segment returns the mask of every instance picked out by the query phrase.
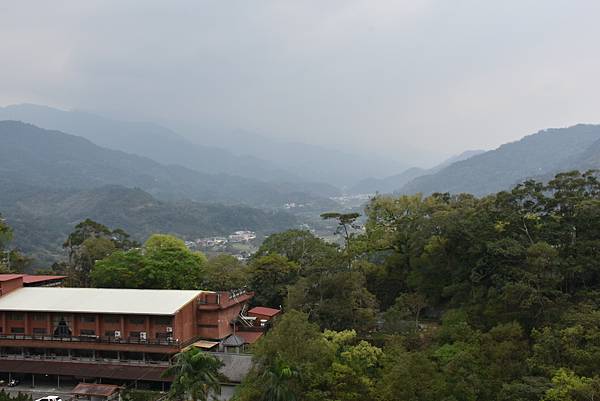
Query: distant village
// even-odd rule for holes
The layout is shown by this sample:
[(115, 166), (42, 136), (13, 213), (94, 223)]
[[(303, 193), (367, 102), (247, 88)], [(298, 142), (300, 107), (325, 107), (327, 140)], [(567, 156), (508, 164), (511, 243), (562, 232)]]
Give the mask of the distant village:
[(191, 241), (186, 241), (187, 247), (192, 250), (199, 250), (207, 252), (228, 252), (240, 260), (247, 260), (256, 249), (256, 245), (251, 243), (257, 238), (256, 232), (247, 230), (238, 230), (227, 236), (217, 236), (201, 238)]

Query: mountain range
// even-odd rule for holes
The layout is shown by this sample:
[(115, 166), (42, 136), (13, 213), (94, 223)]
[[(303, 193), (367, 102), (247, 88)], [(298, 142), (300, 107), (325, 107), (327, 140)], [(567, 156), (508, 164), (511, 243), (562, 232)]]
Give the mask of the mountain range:
[(371, 177), (360, 181), (348, 190), (349, 193), (356, 194), (372, 194), (377, 192), (382, 193), (391, 193), (397, 190), (415, 178), (422, 176), (436, 173), (456, 162), (467, 159), (471, 157), (486, 152), (482, 150), (469, 150), (448, 159), (433, 168), (426, 169), (415, 167), (410, 168), (398, 174), (379, 179)]
[(83, 138), (16, 121), (0, 121), (0, 211), (15, 231), (14, 245), (43, 262), (50, 262), (61, 256), (60, 245), (68, 233), (80, 220), (91, 218), (111, 227), (122, 227), (141, 242), (152, 232), (166, 232), (176, 234), (184, 238), (195, 238), (207, 235), (223, 235), (239, 229), (249, 229), (264, 235), (296, 226), (299, 221), (290, 213), (275, 210), (290, 202), (301, 203), (309, 207), (334, 207), (335, 202), (304, 192), (291, 185), (270, 183), (237, 176), (207, 174), (176, 165), (164, 165), (147, 158), (98, 146)]
[(334, 196), (337, 189), (354, 183), (358, 180), (373, 175), (382, 175), (390, 171), (397, 171), (407, 167), (401, 160), (385, 160), (381, 158), (354, 154), (310, 144), (283, 141), (253, 132), (240, 130), (229, 131), (212, 127), (204, 128), (200, 126), (172, 123), (178, 132), (155, 123), (121, 121), (82, 111), (67, 111), (40, 105), (20, 104), (0, 108), (0, 120), (17, 120), (83, 137), (102, 147), (140, 155), (164, 164), (175, 164), (208, 174), (229, 174), (269, 182), (299, 184), (323, 195)]
[(505, 144), (496, 149), (482, 153), (454, 163), (432, 174), (426, 174), (415, 178), (398, 189), (397, 193), (410, 194), (419, 192), (426, 195), (435, 192), (461, 193), (468, 192), (479, 196), (507, 189), (529, 178), (546, 179), (561, 171), (576, 170), (582, 171), (600, 168), (600, 125), (581, 124), (570, 127), (547, 129), (525, 137), (518, 141)]
[(259, 207), (272, 208), (279, 207), (288, 202), (311, 202), (318, 201), (327, 204), (332, 202), (313, 193), (305, 187), (303, 192), (293, 185), (282, 183), (269, 183), (242, 177), (220, 174), (207, 174), (176, 165), (165, 165), (148, 158), (101, 147), (81, 137), (44, 129), (17, 121), (0, 121), (0, 175), (3, 179), (38, 187), (55, 189), (60, 188), (89, 189), (104, 185), (114, 184), (132, 188), (138, 187), (163, 200), (173, 200), (186, 199), (205, 202), (218, 202), (226, 204), (242, 204)]

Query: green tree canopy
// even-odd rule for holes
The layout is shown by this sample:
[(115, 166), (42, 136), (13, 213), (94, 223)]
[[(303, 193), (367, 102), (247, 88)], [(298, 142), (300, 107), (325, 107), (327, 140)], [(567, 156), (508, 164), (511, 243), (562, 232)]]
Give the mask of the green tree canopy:
[(171, 377), (173, 380), (167, 397), (172, 400), (185, 401), (208, 401), (212, 395), (219, 395), (221, 390), (219, 369), (223, 366), (223, 363), (215, 357), (202, 351), (195, 347), (192, 347), (176, 355), (172, 364), (163, 374), (163, 377)]
[(171, 289), (196, 289), (201, 287), (204, 279), (206, 260), (205, 256), (198, 252), (193, 252), (188, 249), (183, 241), (172, 236), (155, 234), (151, 236), (141, 249), (123, 250), (116, 251), (103, 259), (96, 262), (91, 274), (92, 284), (97, 287)]
[(128, 234), (121, 229), (111, 230), (107, 227), (90, 219), (87, 219), (76, 225), (74, 231), (70, 233), (63, 245), (68, 252), (69, 261), (68, 262), (67, 273), (71, 284), (81, 286), (89, 286), (91, 282), (90, 274), (95, 263), (109, 256), (118, 250), (126, 251), (139, 246), (137, 242), (131, 240)]
[(234, 256), (223, 254), (217, 256), (210, 258), (206, 264), (204, 269), (205, 273), (203, 280), (203, 288), (218, 291), (223, 291), (245, 287), (248, 283), (248, 268)]
[(287, 288), (297, 279), (299, 267), (296, 263), (290, 261), (283, 256), (276, 254), (271, 254), (253, 260), (250, 264), (248, 270), (248, 281), (250, 288), (256, 292), (254, 300), (255, 304), (274, 307), (278, 307), (283, 304), (287, 293)]
[(278, 254), (284, 256), (290, 261), (297, 263), (303, 270), (312, 267), (320, 267), (332, 265), (339, 254), (338, 246), (330, 244), (319, 238), (310, 232), (305, 230), (289, 230), (283, 232), (271, 235), (267, 237), (253, 257), (255, 259), (273, 254)]

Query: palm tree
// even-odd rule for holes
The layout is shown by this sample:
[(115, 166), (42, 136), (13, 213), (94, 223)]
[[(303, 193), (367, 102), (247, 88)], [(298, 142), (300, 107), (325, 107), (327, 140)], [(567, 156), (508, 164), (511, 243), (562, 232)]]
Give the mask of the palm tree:
[(297, 370), (279, 360), (277, 360), (265, 370), (261, 376), (261, 382), (264, 387), (264, 391), (261, 397), (261, 401), (296, 401), (297, 390), (295, 384), (299, 374)]
[(163, 377), (172, 377), (173, 381), (168, 395), (169, 399), (175, 400), (208, 401), (211, 393), (216, 394), (220, 394), (221, 387), (219, 377), (219, 370), (224, 364), (218, 359), (193, 347), (176, 355), (174, 359), (174, 363), (163, 373)]

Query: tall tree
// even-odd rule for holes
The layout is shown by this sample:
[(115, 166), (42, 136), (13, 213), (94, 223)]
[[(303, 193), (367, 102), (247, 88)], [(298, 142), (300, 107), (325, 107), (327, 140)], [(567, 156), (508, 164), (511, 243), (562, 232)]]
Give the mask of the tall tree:
[(337, 221), (337, 225), (335, 233), (342, 235), (345, 243), (345, 251), (349, 270), (351, 268), (353, 251), (351, 247), (351, 242), (353, 235), (352, 231), (361, 228), (356, 222), (361, 213), (356, 213), (354, 212), (350, 213), (328, 212), (321, 214), (321, 218), (325, 220), (333, 220)]
[(203, 280), (203, 288), (218, 291), (223, 291), (245, 287), (248, 283), (248, 268), (240, 261), (232, 255), (222, 254), (208, 259), (204, 269), (205, 273)]
[(248, 282), (251, 289), (257, 293), (254, 299), (255, 304), (277, 307), (282, 306), (287, 295), (288, 286), (292, 284), (297, 280), (299, 267), (296, 263), (291, 262), (281, 255), (275, 254), (271, 254), (256, 259), (251, 262), (248, 270), (249, 276)]
[(168, 377), (173, 378), (170, 390), (167, 397), (172, 400), (190, 401), (209, 401), (209, 397), (218, 395), (221, 391), (220, 377), (219, 370), (223, 365), (221, 361), (215, 357), (199, 350), (198, 348), (193, 347), (176, 355), (172, 365), (163, 373), (163, 377)]
[(136, 242), (131, 240), (128, 234), (121, 229), (111, 230), (107, 227), (90, 219), (86, 219), (75, 226), (74, 231), (70, 233), (63, 245), (68, 253), (69, 279), (73, 285), (88, 286), (91, 284), (90, 273), (96, 261), (106, 258), (117, 250), (121, 250), (125, 251), (140, 245)]
[(339, 249), (337, 245), (328, 243), (306, 230), (288, 230), (283, 232), (271, 235), (263, 242), (258, 250), (253, 256), (254, 259), (273, 254), (278, 254), (284, 256), (290, 261), (297, 263), (301, 270), (309, 269), (315, 267), (331, 266), (337, 260), (339, 253)]

